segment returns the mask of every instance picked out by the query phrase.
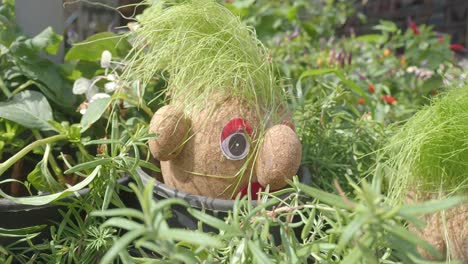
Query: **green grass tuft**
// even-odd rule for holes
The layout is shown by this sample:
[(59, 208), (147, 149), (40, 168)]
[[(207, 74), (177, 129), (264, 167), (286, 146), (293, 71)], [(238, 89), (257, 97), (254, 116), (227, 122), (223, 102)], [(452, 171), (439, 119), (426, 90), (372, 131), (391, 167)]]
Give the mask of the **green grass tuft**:
[(431, 105), (425, 107), (410, 118), (398, 133), (391, 138), (390, 143), (384, 151), (388, 159), (385, 167), (390, 178), (390, 185), (389, 196), (397, 201), (402, 199), (408, 190), (412, 189), (430, 192), (441, 192), (446, 194), (455, 193), (466, 193), (467, 189), (468, 169), (468, 87), (449, 90), (434, 99)]

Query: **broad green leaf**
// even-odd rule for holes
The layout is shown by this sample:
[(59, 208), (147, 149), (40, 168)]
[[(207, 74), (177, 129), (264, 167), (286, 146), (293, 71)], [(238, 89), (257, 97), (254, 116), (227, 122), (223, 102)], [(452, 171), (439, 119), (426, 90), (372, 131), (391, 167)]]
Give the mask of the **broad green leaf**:
[(81, 130), (82, 134), (84, 132), (103, 115), (107, 108), (111, 100), (110, 96), (109, 98), (104, 98), (96, 100), (89, 104), (88, 108), (86, 112), (83, 116), (81, 120)]
[(7, 119), (29, 128), (45, 130), (56, 130), (53, 126), (48, 123), (48, 121), (53, 119), (52, 113), (52, 109), (47, 100), (41, 93), (34, 91), (27, 90), (15, 95), (11, 100), (4, 102), (0, 102), (0, 117)]
[[(101, 166), (97, 166), (94, 170), (89, 176), (79, 183), (61, 192), (53, 194), (40, 196), (26, 197), (14, 197), (10, 196), (5, 193), (0, 189), (0, 196), (1, 196), (19, 204), (22, 204), (39, 206), (47, 204), (65, 197), (69, 195), (86, 187), (90, 183), (91, 183), (98, 174), (100, 170)], [(0, 182), (0, 185), (6, 182), (7, 180)]]
[(59, 49), (60, 45), (61, 42), (63, 38), (62, 36), (57, 34), (53, 31), (52, 27), (49, 27), (45, 29), (40, 33), (31, 39), (27, 40), (26, 43), (30, 48), (37, 50), (43, 50), (50, 54), (56, 54)]
[(131, 46), (126, 39), (122, 35), (118, 35), (110, 32), (102, 32), (94, 35), (88, 38), (84, 41), (76, 44), (69, 50), (65, 57), (66, 61), (78, 60), (91, 61), (96, 61), (100, 60), (103, 51), (107, 50), (115, 57), (124, 57), (127, 53)]

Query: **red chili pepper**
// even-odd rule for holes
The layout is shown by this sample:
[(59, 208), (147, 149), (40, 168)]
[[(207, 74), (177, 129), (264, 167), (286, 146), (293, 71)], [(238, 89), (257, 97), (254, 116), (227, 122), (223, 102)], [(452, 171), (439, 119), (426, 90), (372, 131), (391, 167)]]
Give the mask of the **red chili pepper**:
[(412, 30), (415, 35), (419, 35), (421, 33), (417, 25), (413, 20), (409, 20), (409, 26)]
[(451, 50), (456, 52), (459, 51), (464, 51), (464, 49), (465, 49), (463, 45), (459, 44), (458, 44), (454, 43), (456, 44), (451, 44), (450, 47)]
[(397, 101), (396, 100), (393, 96), (389, 95), (384, 95), (380, 98), (382, 98), (382, 100), (389, 104), (393, 104)]
[(371, 93), (374, 93), (375, 92), (375, 88), (371, 83), (370, 85), (369, 83), (368, 88)]
[(365, 98), (362, 97), (358, 99), (357, 103), (360, 105), (364, 105), (365, 103)]

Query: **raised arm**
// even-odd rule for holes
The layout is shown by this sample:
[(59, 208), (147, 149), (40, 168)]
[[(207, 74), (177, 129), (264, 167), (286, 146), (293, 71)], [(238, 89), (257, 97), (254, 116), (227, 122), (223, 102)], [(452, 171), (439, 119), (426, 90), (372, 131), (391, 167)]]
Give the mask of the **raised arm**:
[(156, 138), (149, 140), (149, 147), (152, 154), (157, 160), (164, 161), (171, 160), (177, 156), (183, 148), (183, 145), (188, 136), (190, 128), (190, 120), (186, 118), (183, 112), (170, 105), (166, 105), (158, 110), (153, 116), (150, 124), (150, 128), (149, 132), (156, 134)]
[(256, 170), (258, 181), (262, 186), (270, 185), (270, 190), (276, 190), (286, 186), (286, 180), (291, 179), (297, 172), (301, 162), (302, 152), (301, 144), (296, 134), (291, 127), (284, 125), (275, 125), (267, 130), (260, 150), (256, 165)]

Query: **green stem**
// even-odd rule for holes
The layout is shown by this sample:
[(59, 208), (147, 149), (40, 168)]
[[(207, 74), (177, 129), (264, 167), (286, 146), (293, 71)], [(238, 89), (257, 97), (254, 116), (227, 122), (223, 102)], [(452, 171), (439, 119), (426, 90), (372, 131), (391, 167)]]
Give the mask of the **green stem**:
[(36, 148), (44, 145), (56, 142), (62, 140), (66, 139), (68, 137), (65, 135), (56, 135), (50, 137), (33, 142), (22, 149), (17, 153), (4, 162), (0, 164), (0, 176), (19, 160), (31, 151)]
[(15, 95), (19, 93), (31, 85), (35, 84), (35, 82), (31, 80), (28, 80), (28, 81), (19, 86), (19, 87), (12, 92), (13, 95)]
[[(62, 171), (59, 166), (55, 158), (52, 153), (52, 155), (49, 155), (48, 159), (50, 164), (60, 183), (64, 183), (65, 181)], [(35, 129), (32, 130), (32, 131), (37, 140), (41, 140), (43, 139), (40, 133)]]
[(137, 107), (142, 109), (145, 113), (149, 115), (149, 117), (152, 117), (154, 113), (152, 111), (149, 107), (144, 104), (139, 104), (137, 101), (129, 99), (124, 99), (131, 104), (135, 105)]
[(12, 96), (12, 94), (6, 86), (2, 78), (0, 78), (0, 88), (7, 98), (13, 97)]

